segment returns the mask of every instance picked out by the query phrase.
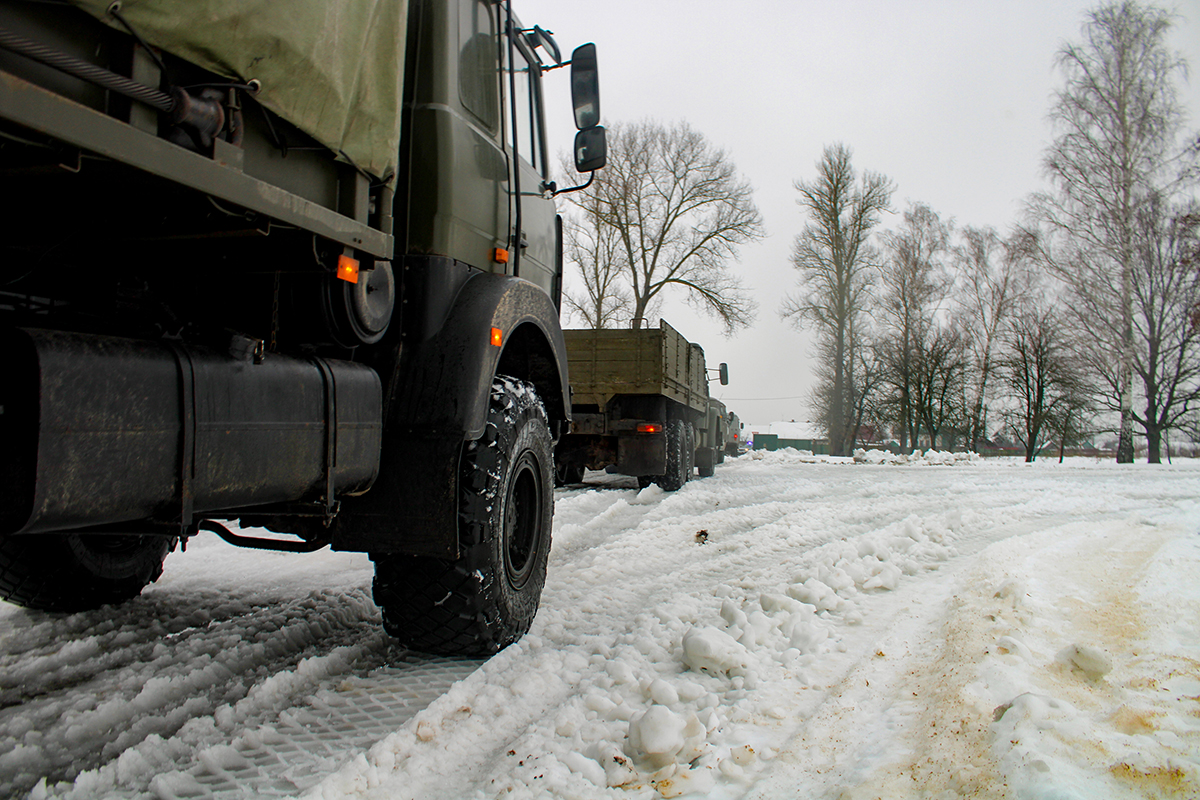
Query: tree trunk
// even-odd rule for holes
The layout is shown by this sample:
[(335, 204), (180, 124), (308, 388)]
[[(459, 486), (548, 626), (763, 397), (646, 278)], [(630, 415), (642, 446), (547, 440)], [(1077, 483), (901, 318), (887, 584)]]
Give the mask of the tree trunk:
[(1153, 464), (1161, 464), (1161, 453), (1162, 429), (1155, 425), (1148, 425), (1145, 429), (1147, 441), (1148, 455), (1148, 463)]
[(1121, 410), (1117, 457), (1117, 463), (1134, 463), (1132, 406), (1134, 377), (1133, 372), (1133, 309), (1132, 246), (1129, 238), (1132, 225), (1131, 199), (1132, 191), (1127, 180), (1123, 188), (1122, 208), (1124, 225), (1122, 230), (1121, 267), (1122, 338), (1120, 355), (1119, 376), (1121, 400)]
[(836, 333), (834, 364), (834, 371), (829, 424), (830, 448), (830, 454), (836, 456), (845, 456), (845, 433), (847, 425), (845, 402), (845, 333), (840, 327)]

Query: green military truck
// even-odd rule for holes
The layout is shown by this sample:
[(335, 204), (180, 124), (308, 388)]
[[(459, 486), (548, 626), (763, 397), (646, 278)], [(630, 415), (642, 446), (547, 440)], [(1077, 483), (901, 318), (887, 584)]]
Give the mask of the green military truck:
[(728, 412), (726, 416), (726, 432), (724, 446), (724, 451), (726, 455), (734, 457), (738, 456), (745, 442), (744, 437), (744, 425), (736, 414), (732, 412)]
[[(723, 463), (727, 452), (727, 442), (729, 434), (729, 413), (726, 406), (720, 401), (710, 397), (708, 406), (707, 423), (702, 435), (702, 446), (712, 450), (714, 463)], [(706, 469), (698, 464), (700, 474), (703, 478), (712, 474), (713, 466)]]
[[(570, 370), (572, 420), (569, 432), (562, 436), (555, 450), (557, 481), (562, 484), (579, 482), (585, 469), (602, 469), (637, 477), (642, 487), (654, 482), (670, 492), (680, 488), (698, 467), (701, 475), (711, 475), (716, 461), (715, 433), (710, 431), (708, 377), (703, 348), (688, 341), (664, 320), (657, 329), (564, 330)], [(727, 367), (720, 365), (721, 383), (727, 383)]]
[(0, 163), (9, 202), (0, 224), (0, 339), (6, 362), (0, 397), (0, 598), (32, 608), (69, 612), (130, 599), (160, 575), (166, 554), (204, 529), (242, 546), (297, 551), (323, 548), (369, 552), (375, 564), (374, 594), (388, 630), (414, 648), (451, 653), (492, 653), (526, 631), (538, 606), (550, 546), (554, 439), (569, 423), (566, 351), (558, 316), (562, 275), (561, 228), (553, 197), (561, 191), (550, 178), (541, 86), (543, 74), (570, 63), (576, 125), (575, 165), (589, 173), (605, 163), (594, 45), (582, 45), (567, 63), (546, 30), (521, 25), (508, 0), (307, 0), (250, 4), (237, 0), (5, 0), (0, 3)]

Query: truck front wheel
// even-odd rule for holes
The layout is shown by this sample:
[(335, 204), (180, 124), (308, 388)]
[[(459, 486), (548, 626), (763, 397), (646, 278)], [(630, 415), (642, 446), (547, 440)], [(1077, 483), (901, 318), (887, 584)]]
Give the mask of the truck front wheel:
[(122, 534), (116, 535), (63, 533), (59, 534), (35, 534), (0, 537), (0, 599), (29, 608), (54, 612), (77, 612), (130, 600), (161, 575), (165, 558), (174, 546), (176, 538), (165, 536)]
[(382, 609), (385, 629), (412, 649), (440, 654), (479, 656), (491, 655), (521, 637), (529, 629), (539, 605), (550, 547), (553, 505), (552, 438), (544, 409), (531, 384), (501, 376), (493, 382), (484, 436), (463, 446), (459, 475), (459, 521), (460, 557), (455, 560), (391, 554), (375, 554), (374, 600)]

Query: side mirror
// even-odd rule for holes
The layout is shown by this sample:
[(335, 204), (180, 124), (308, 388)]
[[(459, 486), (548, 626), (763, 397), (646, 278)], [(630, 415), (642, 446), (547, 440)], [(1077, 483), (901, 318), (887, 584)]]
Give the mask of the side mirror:
[(723, 362), (719, 364), (719, 380), (721, 385), (728, 385), (729, 376), (727, 363)]
[(605, 166), (607, 154), (606, 129), (599, 126), (593, 126), (578, 132), (575, 137), (574, 150), (575, 169), (579, 172), (593, 172)]
[(581, 131), (597, 126), (600, 122), (599, 87), (596, 48), (592, 42), (578, 47), (573, 51), (571, 62), (571, 89), (576, 128)]
[(534, 26), (533, 30), (529, 37), (530, 42), (534, 48), (540, 46), (545, 49), (555, 65), (561, 65), (562, 61), (561, 56), (561, 52), (557, 44), (549, 32), (544, 30), (538, 26)]

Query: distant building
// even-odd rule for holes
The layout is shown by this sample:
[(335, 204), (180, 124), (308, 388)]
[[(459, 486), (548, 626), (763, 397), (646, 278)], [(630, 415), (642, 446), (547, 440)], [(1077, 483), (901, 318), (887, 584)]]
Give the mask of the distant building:
[(810, 451), (815, 454), (828, 454), (829, 450), (828, 440), (817, 426), (810, 422), (785, 421), (772, 423), (765, 426), (752, 426), (751, 437), (753, 449), (772, 451), (788, 448)]

